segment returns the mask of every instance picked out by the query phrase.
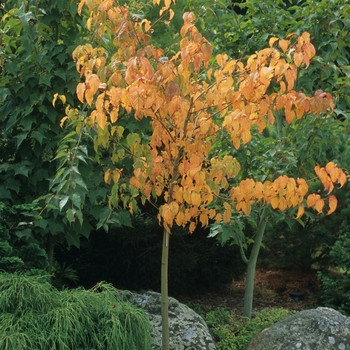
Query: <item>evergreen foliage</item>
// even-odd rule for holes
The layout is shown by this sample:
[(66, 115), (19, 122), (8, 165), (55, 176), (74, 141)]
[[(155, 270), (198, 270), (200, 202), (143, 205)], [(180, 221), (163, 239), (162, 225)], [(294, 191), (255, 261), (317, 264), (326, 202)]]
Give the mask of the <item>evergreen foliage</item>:
[(115, 290), (111, 285), (100, 283), (92, 289), (87, 291), (82, 289), (58, 291), (47, 282), (47, 276), (28, 277), (23, 275), (2, 273), (0, 277), (0, 348), (8, 350), (24, 350), (31, 349), (54, 350), (74, 349), (87, 350), (113, 350), (117, 349), (131, 350), (150, 349), (151, 342), (149, 321), (143, 311), (136, 308), (124, 299), (123, 295)]
[[(341, 235), (332, 247), (329, 254), (330, 258), (329, 270), (323, 270), (318, 273), (321, 283), (320, 290), (318, 294), (322, 305), (333, 308), (349, 316), (350, 314), (350, 302), (349, 298), (350, 280), (350, 238), (349, 223), (345, 219), (338, 229)], [(347, 217), (349, 218), (349, 212)]]

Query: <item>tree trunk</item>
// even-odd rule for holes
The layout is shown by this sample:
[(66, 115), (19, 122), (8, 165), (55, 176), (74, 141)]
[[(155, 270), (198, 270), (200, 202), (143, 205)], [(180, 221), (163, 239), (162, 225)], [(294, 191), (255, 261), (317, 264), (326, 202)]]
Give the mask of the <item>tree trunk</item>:
[(164, 228), (163, 239), (162, 255), (161, 272), (161, 301), (162, 299), (161, 305), (162, 327), (162, 350), (170, 350), (169, 331), (168, 305), (168, 267), (169, 245), (169, 241), (170, 235)]
[(263, 210), (260, 221), (258, 226), (256, 239), (255, 239), (251, 253), (248, 262), (246, 278), (246, 282), (244, 300), (244, 305), (243, 316), (246, 317), (251, 318), (253, 301), (254, 286), (255, 272), (257, 260), (265, 229), (267, 222), (264, 216), (264, 210)]

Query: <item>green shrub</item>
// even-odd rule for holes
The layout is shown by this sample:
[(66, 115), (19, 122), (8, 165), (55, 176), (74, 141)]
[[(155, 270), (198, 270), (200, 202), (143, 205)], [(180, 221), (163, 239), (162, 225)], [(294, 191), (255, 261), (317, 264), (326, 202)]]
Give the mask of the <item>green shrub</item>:
[(347, 315), (350, 315), (350, 301), (349, 297), (350, 283), (350, 233), (348, 230), (348, 225), (346, 220), (339, 227), (339, 229), (342, 233), (341, 237), (336, 242), (332, 248), (329, 255), (330, 255), (331, 262), (329, 270), (319, 272), (318, 276), (321, 282), (320, 290), (318, 295), (322, 305), (333, 308)]
[(257, 313), (256, 317), (252, 319), (248, 319), (231, 313), (226, 309), (218, 308), (207, 313), (205, 319), (212, 333), (217, 340), (217, 350), (241, 350), (245, 349), (248, 343), (256, 334), (269, 327), (273, 324), (284, 319), (292, 314), (292, 312), (288, 310), (280, 308), (274, 308)]
[(0, 273), (0, 348), (8, 350), (25, 350), (30, 349), (53, 350), (77, 349), (112, 350), (119, 349), (129, 350), (150, 349), (151, 345), (149, 320), (142, 310), (136, 308), (124, 299), (123, 295), (119, 293), (110, 285), (101, 283), (91, 290), (80, 289), (59, 291), (47, 282), (47, 277), (43, 276), (30, 277), (22, 275)]
[(44, 271), (48, 264), (48, 258), (45, 250), (40, 247), (38, 243), (31, 235), (31, 227), (35, 218), (35, 203), (29, 204), (12, 205), (6, 204), (0, 200), (0, 271), (11, 272), (19, 271), (38, 270)]

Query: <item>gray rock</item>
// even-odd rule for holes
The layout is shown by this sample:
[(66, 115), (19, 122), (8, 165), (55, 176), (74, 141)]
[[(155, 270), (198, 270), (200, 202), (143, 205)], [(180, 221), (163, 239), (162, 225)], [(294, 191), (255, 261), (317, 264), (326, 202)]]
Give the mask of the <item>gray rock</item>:
[[(203, 318), (191, 309), (173, 298), (169, 297), (169, 318), (170, 348), (173, 350), (216, 350), (215, 343)], [(162, 341), (161, 314), (161, 294), (154, 292), (148, 291), (139, 293), (130, 293), (128, 299), (131, 303), (140, 308), (144, 309), (151, 323), (153, 329), (152, 334), (153, 343), (152, 350), (160, 350)]]
[(279, 322), (266, 329), (251, 340), (246, 350), (350, 350), (350, 319), (333, 309), (327, 308), (318, 308), (316, 309), (302, 311)]

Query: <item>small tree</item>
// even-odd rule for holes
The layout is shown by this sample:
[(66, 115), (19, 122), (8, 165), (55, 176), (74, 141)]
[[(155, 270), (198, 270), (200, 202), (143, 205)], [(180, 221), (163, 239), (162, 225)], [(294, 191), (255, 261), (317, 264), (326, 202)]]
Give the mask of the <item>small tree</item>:
[[(180, 51), (169, 58), (164, 56), (164, 50), (148, 44), (156, 25), (131, 13), (127, 6), (114, 6), (111, 1), (94, 0), (86, 3), (91, 14), (87, 24), (102, 43), (113, 44), (116, 50), (111, 55), (102, 47), (94, 48), (89, 44), (77, 47), (73, 54), (78, 71), (85, 80), (77, 85), (78, 99), (94, 108), (86, 121), (97, 131), (96, 145), (115, 148), (110, 149), (116, 168), (105, 171), (105, 182), (114, 182), (110, 199), (110, 206), (117, 206), (121, 203), (133, 213), (139, 203), (149, 202), (157, 208), (159, 222), (164, 228), (162, 262), (162, 307), (163, 349), (169, 349), (167, 271), (170, 232), (173, 225), (188, 227), (190, 233), (200, 224), (205, 227), (212, 221), (229, 222), (233, 210), (250, 215), (254, 203), (261, 203), (283, 211), (291, 207), (298, 207), (297, 219), (303, 215), (305, 205), (322, 212), (326, 200), (317, 194), (307, 195), (309, 189), (306, 180), (280, 176), (273, 181), (258, 182), (248, 178), (236, 184), (234, 179), (242, 168), (233, 156), (214, 155), (212, 151), (223, 131), (236, 149), (252, 140), (252, 129), (262, 132), (268, 123), (274, 123), (274, 111), (281, 111), (287, 123), (306, 114), (320, 114), (333, 109), (333, 101), (329, 94), (318, 91), (311, 97), (293, 90), (299, 67), (308, 67), (315, 50), (307, 33), (282, 40), (271, 38), (267, 48), (250, 57), (246, 63), (230, 59), (224, 53), (212, 58), (211, 44), (199, 33), (194, 24), (195, 15), (188, 12), (183, 15), (184, 23), (181, 29)], [(336, 182), (343, 186), (347, 177), (334, 163), (330, 163), (324, 168), (316, 167), (315, 172), (330, 194)], [(151, 127), (151, 135), (126, 132), (122, 125), (123, 111), (134, 116), (136, 120), (149, 120)], [(130, 178), (120, 166), (126, 158), (131, 159), (133, 170)], [(161, 16), (168, 15), (172, 19), (171, 1), (167, 0), (159, 12)], [(333, 196), (328, 196), (328, 215), (335, 210), (338, 200)], [(267, 219), (262, 215), (259, 231), (263, 232)], [(218, 200), (222, 200), (222, 207), (216, 209), (213, 204)], [(80, 12), (86, 1), (82, 0), (79, 6)], [(256, 258), (252, 263), (251, 271), (255, 269)]]

